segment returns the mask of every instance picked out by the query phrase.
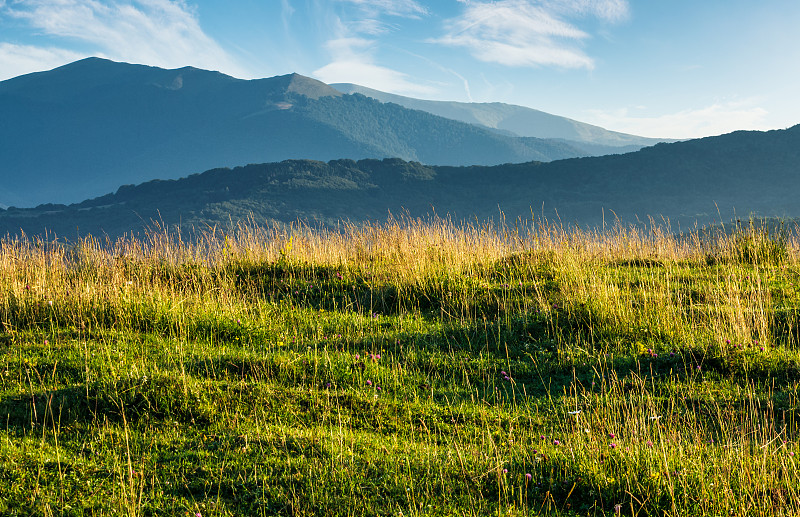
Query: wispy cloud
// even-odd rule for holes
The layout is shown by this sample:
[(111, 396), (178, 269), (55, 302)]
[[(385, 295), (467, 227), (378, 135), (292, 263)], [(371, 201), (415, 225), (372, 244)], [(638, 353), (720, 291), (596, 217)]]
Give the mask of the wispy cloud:
[(341, 15), (331, 15), (325, 25), (331, 28), (332, 34), (326, 45), (332, 60), (326, 65), (314, 71), (313, 75), (324, 82), (331, 83), (341, 82), (354, 83), (391, 93), (411, 95), (429, 95), (435, 93), (436, 89), (429, 85), (418, 82), (406, 73), (378, 64), (376, 55), (380, 46), (380, 37), (389, 32), (397, 30), (396, 26), (386, 21), (386, 17), (396, 17), (416, 19), (428, 14), (428, 10), (414, 0), (337, 0), (340, 5), (347, 7)]
[(383, 91), (400, 94), (413, 95), (426, 95), (434, 93), (434, 88), (414, 82), (408, 75), (393, 69), (376, 64), (372, 55), (374, 44), (373, 40), (355, 37), (334, 39), (328, 42), (327, 46), (333, 57), (333, 61), (314, 72), (314, 76), (327, 83), (345, 82), (358, 84)]
[[(81, 55), (102, 55), (111, 59), (168, 67), (177, 67), (189, 65), (213, 69), (240, 76), (247, 76), (248, 72), (242, 67), (203, 31), (193, 8), (181, 0), (115, 0), (102, 2), (97, 0), (18, 0), (6, 6), (5, 14), (27, 24), (48, 40), (50, 50), (63, 42), (62, 48), (77, 44), (88, 51)], [(36, 53), (35, 47), (26, 47), (29, 52)]]
[(595, 61), (583, 51), (582, 43), (591, 36), (569, 20), (589, 16), (610, 22), (617, 22), (629, 17), (627, 0), (503, 0), (495, 2), (475, 1), (465, 1), (464, 13), (446, 22), (444, 35), (430, 42), (468, 49), (477, 60), (516, 67), (549, 66), (592, 69)]
[(283, 24), (285, 30), (289, 31), (290, 21), (295, 11), (289, 0), (281, 0), (281, 16)]
[(592, 110), (588, 112), (587, 121), (609, 129), (644, 136), (663, 138), (696, 138), (727, 133), (738, 130), (764, 130), (769, 128), (766, 122), (769, 111), (757, 105), (758, 99), (723, 101), (704, 107), (655, 116), (637, 116), (635, 112), (643, 108), (631, 110), (624, 108), (613, 111)]
[(86, 55), (64, 49), (13, 44), (0, 42), (0, 81), (32, 72), (53, 68), (80, 59)]
[(372, 14), (384, 14), (392, 16), (411, 17), (416, 17), (423, 16), (428, 14), (428, 10), (424, 7), (414, 0), (338, 0), (341, 2), (355, 5)]

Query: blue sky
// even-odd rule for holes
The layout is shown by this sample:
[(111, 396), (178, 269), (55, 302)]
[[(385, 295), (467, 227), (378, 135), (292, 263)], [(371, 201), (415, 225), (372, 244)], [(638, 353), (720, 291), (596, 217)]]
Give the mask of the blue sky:
[(429, 99), (519, 104), (625, 132), (649, 136), (683, 138), (713, 135), (740, 129), (782, 129), (800, 122), (800, 1), (789, 0), (419, 0), (0, 0), (0, 80), (26, 73), (48, 69), (88, 56), (173, 68), (189, 65), (220, 71), (241, 78), (267, 77), (295, 72), (329, 82), (351, 82), (394, 93)]

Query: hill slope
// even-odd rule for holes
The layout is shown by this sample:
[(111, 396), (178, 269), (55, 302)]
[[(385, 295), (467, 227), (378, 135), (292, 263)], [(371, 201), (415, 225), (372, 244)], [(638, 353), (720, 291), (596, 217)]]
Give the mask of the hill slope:
[(600, 127), (526, 107), (501, 103), (466, 103), (462, 102), (422, 100), (388, 93), (349, 83), (337, 83), (329, 85), (342, 93), (349, 94), (358, 93), (385, 103), (394, 103), (410, 109), (422, 110), (439, 116), (507, 132), (518, 136), (567, 140), (575, 144), (590, 144), (623, 148), (627, 152), (637, 150), (642, 147), (653, 145), (668, 140), (642, 137), (608, 130)]
[(358, 95), (344, 95), (323, 83), (296, 74), (249, 81), (190, 67), (170, 70), (90, 58), (46, 72), (31, 74), (0, 82), (0, 186), (0, 206), (30, 206), (46, 202), (75, 202), (111, 191), (122, 184), (179, 177), (215, 167), (275, 161), (296, 158), (321, 160), (396, 157), (433, 164), (465, 165), (550, 160), (615, 151), (610, 149), (581, 149), (562, 141), (514, 137)]
[(39, 234), (46, 228), (62, 236), (75, 237), (75, 232), (114, 235), (139, 229), (155, 220), (170, 225), (183, 224), (184, 228), (227, 224), (252, 217), (257, 223), (288, 222), (301, 218), (334, 225), (340, 220), (384, 220), (389, 212), (405, 212), (415, 217), (435, 213), (463, 218), (499, 217), (501, 209), (507, 219), (530, 218), (532, 213), (588, 226), (619, 218), (627, 222), (649, 216), (669, 218), (675, 227), (758, 213), (763, 216), (800, 217), (800, 201), (795, 194), (800, 188), (800, 125), (787, 130), (764, 132), (743, 132), (678, 143), (657, 145), (631, 154), (564, 160), (548, 163), (505, 164), (500, 166), (436, 167), (397, 159), (317, 161), (297, 160), (227, 169), (216, 169), (175, 181), (152, 181), (141, 185), (121, 187), (116, 193), (69, 206), (47, 205), (33, 209), (0, 211), (0, 232)]

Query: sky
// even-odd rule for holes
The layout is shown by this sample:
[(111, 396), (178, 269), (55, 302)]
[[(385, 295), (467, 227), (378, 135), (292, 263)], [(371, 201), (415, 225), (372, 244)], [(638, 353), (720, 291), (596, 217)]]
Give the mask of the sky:
[(800, 0), (308, 0), (0, 0), (0, 80), (52, 68), (89, 56), (169, 68), (194, 66), (248, 79), (298, 73), (329, 83), (354, 83), (391, 93), (426, 99), (517, 104), (627, 133), (661, 138), (694, 138), (741, 130), (783, 129), (800, 123)]

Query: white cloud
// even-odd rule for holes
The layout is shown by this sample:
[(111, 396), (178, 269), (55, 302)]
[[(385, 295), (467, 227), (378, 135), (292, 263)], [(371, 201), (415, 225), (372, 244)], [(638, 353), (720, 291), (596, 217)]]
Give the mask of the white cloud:
[(202, 30), (195, 12), (183, 0), (115, 0), (104, 2), (96, 0), (19, 0), (8, 6), (6, 14), (25, 22), (52, 40), (64, 40), (72, 44), (77, 43), (88, 49), (91, 55), (103, 55), (111, 59), (172, 68), (189, 65), (221, 71), (242, 77), (250, 75), (211, 38)]
[(82, 54), (58, 48), (51, 48), (12, 44), (0, 42), (0, 81), (21, 75), (53, 68), (86, 57)]
[(353, 83), (391, 93), (409, 95), (430, 95), (437, 92), (434, 87), (416, 81), (406, 73), (378, 64), (376, 57), (379, 47), (379, 37), (397, 28), (383, 21), (384, 16), (398, 16), (406, 18), (417, 18), (427, 14), (427, 10), (414, 0), (338, 0), (340, 4), (347, 4), (356, 8), (345, 9), (344, 17), (330, 16), (324, 25), (331, 29), (332, 37), (326, 42), (326, 49), (330, 52), (331, 62), (312, 72), (315, 77), (326, 83)]
[(591, 36), (566, 19), (583, 16), (593, 16), (609, 22), (616, 22), (625, 19), (629, 15), (627, 0), (503, 0), (494, 2), (476, 1), (465, 2), (465, 10), (461, 15), (446, 22), (444, 35), (430, 42), (469, 49), (474, 57), (482, 61), (517, 67), (540, 66), (554, 66), (566, 68), (594, 68), (594, 61), (583, 51), (581, 43)]
[(424, 95), (434, 93), (435, 89), (428, 86), (418, 84), (411, 81), (407, 74), (375, 64), (372, 56), (373, 40), (356, 37), (345, 37), (332, 40), (327, 43), (327, 47), (334, 58), (332, 62), (313, 72), (315, 77), (326, 83), (335, 83), (339, 82), (352, 83), (391, 93), (411, 95)]
[(435, 93), (437, 89), (427, 86), (418, 84), (412, 81), (407, 74), (371, 63), (359, 60), (337, 60), (315, 71), (314, 76), (327, 83), (333, 83), (342, 82), (353, 83), (386, 92), (404, 95), (429, 95)]
[(633, 116), (627, 108), (612, 111), (590, 110), (586, 121), (617, 131), (644, 136), (663, 138), (696, 138), (727, 133), (738, 130), (763, 130), (770, 129), (765, 122), (769, 112), (763, 108), (755, 105), (756, 99), (752, 100), (719, 102), (706, 107), (655, 116)]

